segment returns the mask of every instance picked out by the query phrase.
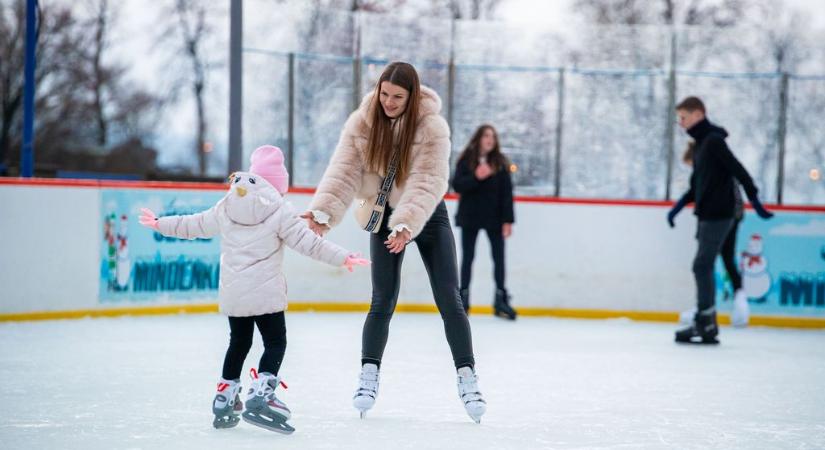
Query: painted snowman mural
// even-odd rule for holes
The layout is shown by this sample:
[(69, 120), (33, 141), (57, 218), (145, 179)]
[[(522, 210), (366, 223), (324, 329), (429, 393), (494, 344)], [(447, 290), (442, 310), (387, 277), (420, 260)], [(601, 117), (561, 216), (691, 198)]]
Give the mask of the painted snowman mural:
[(740, 265), (740, 271), (742, 275), (742, 282), (743, 288), (748, 298), (753, 299), (761, 303), (765, 301), (765, 297), (770, 290), (772, 281), (770, 275), (767, 270), (767, 261), (763, 254), (763, 241), (761, 235), (757, 234), (752, 234), (746, 250), (741, 254)]
[(124, 214), (121, 216), (118, 231), (116, 237), (116, 242), (117, 246), (116, 253), (116, 284), (117, 290), (122, 291), (128, 290), (131, 271), (131, 262), (129, 258), (128, 237), (128, 216)]

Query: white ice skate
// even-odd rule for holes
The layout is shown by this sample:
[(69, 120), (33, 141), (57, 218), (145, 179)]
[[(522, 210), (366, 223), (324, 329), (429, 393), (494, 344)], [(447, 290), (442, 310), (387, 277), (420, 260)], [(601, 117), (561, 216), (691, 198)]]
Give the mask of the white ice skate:
[(379, 385), (379, 370), (376, 364), (367, 363), (363, 365), (359, 379), (359, 386), (353, 398), (353, 406), (359, 410), (361, 419), (366, 418), (366, 412), (373, 407), (377, 397)]
[(486, 411), (486, 403), (483, 399), (478, 386), (478, 378), (473, 369), (469, 367), (463, 367), (457, 370), (457, 383), (459, 396), (464, 405), (465, 409), (468, 414), (476, 423), (480, 423), (481, 418)]
[(226, 380), (221, 378), (217, 386), (217, 392), (214, 399), (212, 408), (214, 416), (213, 426), (218, 429), (231, 428), (236, 426), (240, 420), (239, 416), (243, 410), (243, 404), (240, 399), (239, 394), (242, 388), (239, 380)]
[(743, 289), (740, 289), (735, 292), (733, 308), (731, 315), (731, 324), (735, 327), (746, 327), (749, 322), (749, 307), (747, 295)]
[(279, 433), (290, 434), (296, 430), (286, 422), (292, 416), (289, 408), (280, 400), (276, 396), (274, 392), (278, 385), (286, 386), (279, 377), (267, 372), (258, 374), (253, 367), (250, 372), (252, 383), (248, 391), (246, 402), (246, 409), (242, 416), (245, 422)]

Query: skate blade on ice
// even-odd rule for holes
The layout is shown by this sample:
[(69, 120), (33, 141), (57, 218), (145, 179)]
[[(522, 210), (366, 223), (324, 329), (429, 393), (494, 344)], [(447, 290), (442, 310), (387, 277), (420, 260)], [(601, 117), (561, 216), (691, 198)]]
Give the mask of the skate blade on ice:
[(271, 415), (247, 410), (242, 415), (244, 421), (253, 425), (272, 431), (283, 434), (292, 434), (295, 430), (295, 428), (288, 424), (283, 416), (275, 414)]
[(700, 345), (716, 345), (720, 344), (720, 341), (714, 337), (715, 338), (710, 338), (690, 339), (680, 339), (677, 337), (674, 341), (679, 344)]
[(235, 415), (229, 415), (227, 416), (215, 416), (213, 423), (214, 428), (219, 429), (225, 429), (232, 428), (238, 425), (240, 421), (239, 417)]

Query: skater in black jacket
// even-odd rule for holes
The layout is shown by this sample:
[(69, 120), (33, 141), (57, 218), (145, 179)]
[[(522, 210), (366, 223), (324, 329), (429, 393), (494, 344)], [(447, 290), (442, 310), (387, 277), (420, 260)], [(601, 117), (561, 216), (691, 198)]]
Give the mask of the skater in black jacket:
[(757, 195), (758, 191), (746, 170), (731, 152), (725, 141), (728, 134), (724, 129), (713, 124), (707, 119), (704, 103), (698, 97), (688, 97), (676, 106), (680, 126), (697, 142), (692, 157), (693, 171), (690, 180), (690, 187), (668, 214), (668, 222), (672, 224), (676, 215), (686, 204), (695, 203), (694, 212), (698, 219), (697, 234), (698, 248), (693, 264), (693, 270), (697, 287), (697, 311), (692, 324), (687, 328), (677, 331), (674, 339), (678, 342), (716, 344), (718, 332), (715, 304), (714, 262), (734, 222), (736, 199), (735, 195), (736, 181), (741, 185), (754, 209), (760, 217), (767, 219), (773, 216), (760, 202)]
[(458, 161), (452, 183), (454, 190), (460, 194), (456, 223), (462, 230), (461, 299), (465, 310), (470, 311), (469, 289), (476, 242), (479, 231), (484, 230), (489, 238), (494, 262), (494, 276), (496, 287), (493, 305), (496, 316), (512, 320), (516, 319), (516, 312), (510, 305), (510, 298), (505, 285), (505, 239), (511, 235), (514, 221), (513, 190), (510, 172), (510, 163), (501, 152), (496, 131), (491, 125), (482, 125), (477, 129)]

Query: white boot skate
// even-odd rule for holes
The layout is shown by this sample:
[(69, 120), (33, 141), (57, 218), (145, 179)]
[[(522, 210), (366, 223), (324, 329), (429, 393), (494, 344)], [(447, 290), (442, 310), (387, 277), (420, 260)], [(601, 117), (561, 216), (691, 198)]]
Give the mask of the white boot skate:
[(290, 434), (296, 430), (286, 422), (292, 416), (289, 408), (280, 400), (276, 396), (274, 391), (280, 383), (285, 389), (286, 386), (279, 377), (267, 372), (258, 374), (253, 367), (250, 372), (252, 383), (248, 391), (246, 402), (246, 409), (242, 416), (245, 421), (251, 424), (283, 434)]
[(468, 414), (476, 423), (480, 423), (481, 418), (486, 411), (486, 403), (483, 398), (478, 386), (478, 378), (473, 368), (468, 367), (463, 367), (457, 370), (457, 383), (459, 396), (464, 405), (465, 409)]
[(696, 307), (681, 312), (679, 316), (679, 323), (685, 325), (689, 325), (693, 323), (695, 315), (697, 311)]
[(242, 388), (238, 379), (234, 380), (226, 380), (221, 378), (217, 386), (217, 392), (214, 399), (212, 408), (214, 416), (213, 426), (218, 429), (231, 428), (236, 426), (240, 420), (239, 416), (243, 410), (243, 404), (240, 399), (239, 394)]
[(740, 289), (735, 292), (733, 308), (731, 315), (731, 324), (735, 327), (746, 327), (749, 322), (749, 307), (747, 295), (743, 289)]
[(377, 397), (379, 385), (379, 370), (376, 364), (367, 363), (363, 365), (359, 379), (359, 386), (353, 398), (353, 406), (359, 410), (361, 419), (366, 418), (366, 412), (373, 407)]

